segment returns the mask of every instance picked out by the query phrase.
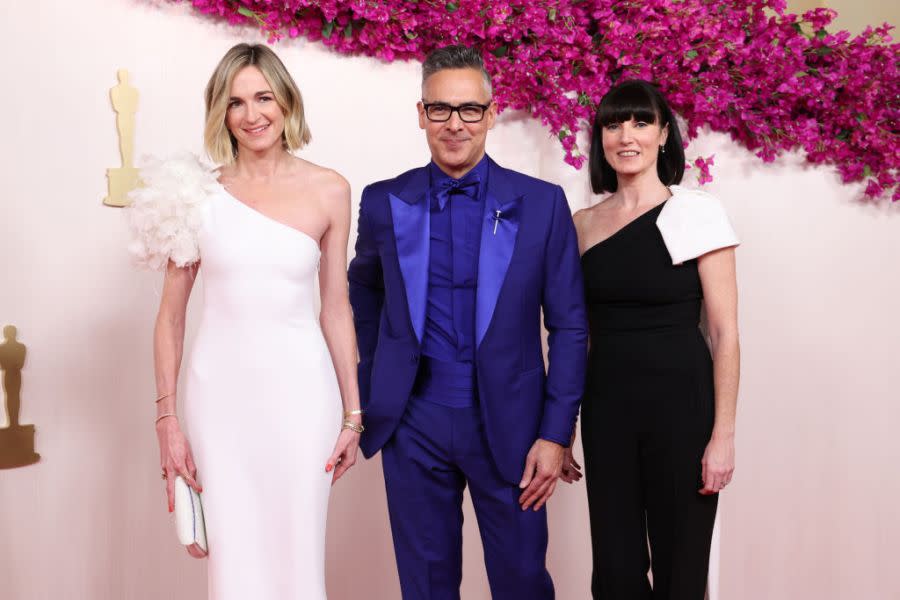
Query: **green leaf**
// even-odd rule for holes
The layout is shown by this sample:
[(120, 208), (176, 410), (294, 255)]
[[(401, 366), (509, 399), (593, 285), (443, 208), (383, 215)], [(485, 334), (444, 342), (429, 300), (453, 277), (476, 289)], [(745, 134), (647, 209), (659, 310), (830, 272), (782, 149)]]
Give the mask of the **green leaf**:
[(803, 71), (798, 71), (794, 73), (794, 77), (796, 78), (800, 78), (805, 77), (809, 75), (807, 72)]
[(850, 138), (851, 131), (846, 129), (842, 129), (837, 135), (836, 137), (838, 140), (845, 141)]
[(344, 30), (344, 37), (347, 39), (351, 39), (353, 35), (353, 23), (351, 22), (349, 23), (348, 23)]
[(579, 105), (583, 106), (587, 106), (591, 104), (591, 102), (590, 98), (586, 92), (582, 92), (579, 94), (578, 101)]
[(866, 115), (862, 113), (858, 113), (856, 116), (856, 120), (860, 123), (861, 123), (866, 119)]
[(578, 75), (582, 69), (582, 65), (579, 63), (580, 64), (575, 64), (572, 68), (572, 75), (573, 77)]
[(792, 26), (797, 33), (803, 33), (803, 31), (801, 23), (795, 22), (791, 24), (793, 25)]
[(685, 53), (685, 58), (689, 60), (691, 60), (697, 57), (699, 53), (698, 52), (697, 50), (690, 50)]
[(455, 2), (447, 2), (445, 6), (445, 7), (448, 12), (453, 13), (457, 11), (459, 7), (459, 5)]
[(323, 24), (322, 33), (323, 38), (330, 38), (333, 32), (335, 25), (335, 21), (328, 21)]
[(506, 55), (508, 51), (508, 46), (504, 45), (498, 47), (491, 51), (492, 54), (497, 57), (500, 58)]
[(832, 53), (833, 52), (832, 48), (828, 47), (819, 47), (821, 48), (816, 48), (814, 51), (815, 54), (821, 56), (826, 56)]
[(872, 173), (872, 169), (869, 165), (865, 165), (864, 168), (863, 174), (865, 178), (871, 177)]
[(548, 11), (548, 20), (552, 22), (556, 20), (557, 15), (557, 11), (556, 7), (550, 7)]
[(255, 12), (248, 8), (243, 6), (238, 8), (238, 13), (246, 17), (255, 19), (257, 17)]
[(816, 38), (820, 40), (825, 38), (828, 34), (828, 32), (823, 28), (818, 30), (817, 30), (815, 34)]

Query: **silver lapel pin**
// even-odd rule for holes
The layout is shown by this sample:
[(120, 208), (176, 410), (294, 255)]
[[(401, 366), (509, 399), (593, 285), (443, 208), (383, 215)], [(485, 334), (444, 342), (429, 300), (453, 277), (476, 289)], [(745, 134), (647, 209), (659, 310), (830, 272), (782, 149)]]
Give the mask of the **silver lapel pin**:
[(501, 219), (502, 210), (496, 210), (494, 220), (493, 235), (496, 235), (497, 227)]

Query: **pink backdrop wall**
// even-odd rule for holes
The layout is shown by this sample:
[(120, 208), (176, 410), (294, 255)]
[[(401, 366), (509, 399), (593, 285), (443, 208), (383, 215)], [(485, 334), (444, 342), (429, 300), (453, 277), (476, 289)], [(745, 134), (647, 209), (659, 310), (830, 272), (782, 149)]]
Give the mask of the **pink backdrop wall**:
[[(0, 50), (8, 58), (0, 107), (6, 128), (0, 148), (3, 182), (2, 202), (0, 324), (15, 323), (29, 352), (24, 376), (22, 422), (37, 424), (40, 465), (0, 473), (0, 598), (14, 600), (195, 599), (205, 597), (205, 567), (179, 550), (163, 499), (154, 433), (150, 335), (158, 297), (159, 275), (133, 272), (124, 251), (126, 234), (120, 211), (101, 206), (107, 168), (119, 165), (113, 115), (106, 98), (118, 68), (128, 68), (141, 95), (137, 129), (137, 156), (200, 149), (203, 85), (222, 52), (241, 39), (257, 39), (162, 2), (84, 0), (77, 3), (5, 3), (0, 10)], [(900, 443), (893, 431), (900, 419), (900, 377), (894, 365), (900, 326), (895, 307), (900, 291), (899, 205), (857, 202), (858, 188), (841, 186), (831, 171), (806, 168), (796, 156), (766, 166), (719, 134), (706, 134), (688, 150), (691, 155), (716, 153), (715, 182), (708, 188), (722, 197), (744, 242), (738, 254), (743, 358), (736, 479), (721, 501), (721, 547), (713, 570), (714, 596), (727, 600), (900, 598), (900, 588), (891, 574), (900, 536), (898, 515)], [(301, 41), (276, 48), (303, 89), (315, 140), (303, 156), (340, 170), (352, 183), (355, 202), (364, 184), (424, 163), (428, 151), (414, 117), (419, 67), (337, 56)], [(378, 459), (359, 464), (334, 490), (329, 517), (329, 595), (335, 599), (395, 600), (399, 596)], [(563, 165), (555, 141), (525, 116), (507, 113), (490, 136), (489, 151), (502, 164), (564, 184), (573, 210), (591, 203), (585, 174)], [(550, 565), (561, 600), (586, 599), (590, 573), (585, 488), (563, 486), (551, 503)], [(467, 518), (463, 598), (489, 599), (474, 518)]]

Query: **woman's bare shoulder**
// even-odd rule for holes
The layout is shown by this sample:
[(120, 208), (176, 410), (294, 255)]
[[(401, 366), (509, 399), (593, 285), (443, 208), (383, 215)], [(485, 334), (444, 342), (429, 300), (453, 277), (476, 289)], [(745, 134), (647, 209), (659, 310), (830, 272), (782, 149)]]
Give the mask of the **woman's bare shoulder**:
[(228, 183), (233, 181), (235, 176), (235, 163), (224, 165), (219, 165), (212, 171), (217, 180), (222, 184), (227, 186)]
[(311, 200), (332, 219), (348, 220), (351, 209), (350, 190), (350, 184), (340, 173), (333, 169), (316, 164), (304, 159), (296, 158), (296, 184), (302, 187), (304, 197)]
[(589, 207), (578, 210), (573, 216), (574, 221), (577, 228), (583, 227), (588, 228), (592, 223), (607, 217), (612, 203), (601, 201)]
[(295, 163), (294, 176), (308, 189), (318, 196), (325, 196), (329, 197), (349, 195), (350, 185), (346, 178), (337, 171), (317, 164), (307, 160), (295, 157)]

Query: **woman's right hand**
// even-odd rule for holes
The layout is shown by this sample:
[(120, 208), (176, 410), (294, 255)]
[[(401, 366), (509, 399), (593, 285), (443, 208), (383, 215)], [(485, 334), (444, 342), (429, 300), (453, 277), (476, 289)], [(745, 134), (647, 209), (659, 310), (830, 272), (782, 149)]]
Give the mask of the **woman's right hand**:
[(581, 469), (581, 465), (576, 462), (574, 458), (573, 451), (577, 433), (577, 428), (573, 433), (570, 440), (570, 444), (565, 450), (560, 478), (567, 483), (571, 484), (579, 481), (583, 476)]
[(196, 481), (196, 469), (189, 443), (182, 432), (177, 417), (167, 417), (156, 423), (156, 430), (160, 451), (160, 464), (165, 477), (169, 512), (174, 511), (174, 480), (177, 475), (181, 475), (188, 484), (198, 492), (202, 492), (202, 488)]

